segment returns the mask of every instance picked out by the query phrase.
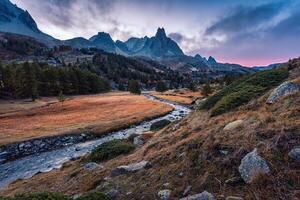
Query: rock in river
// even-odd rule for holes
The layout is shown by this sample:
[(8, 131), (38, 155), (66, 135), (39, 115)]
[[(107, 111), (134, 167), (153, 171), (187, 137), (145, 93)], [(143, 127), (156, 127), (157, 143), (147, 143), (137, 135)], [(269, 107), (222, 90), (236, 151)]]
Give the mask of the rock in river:
[(130, 173), (134, 173), (138, 171), (142, 170), (146, 168), (150, 168), (151, 166), (151, 164), (147, 161), (141, 161), (141, 162), (128, 165), (126, 165), (120, 166), (116, 168), (111, 171), (111, 175), (112, 177), (117, 176), (123, 174)]
[(239, 167), (239, 171), (241, 175), (241, 176), (246, 183), (251, 183), (254, 178), (258, 175), (261, 174), (265, 174), (271, 172), (267, 163), (262, 157), (258, 155), (257, 150), (258, 149), (254, 149), (253, 151), (249, 153), (243, 158)]

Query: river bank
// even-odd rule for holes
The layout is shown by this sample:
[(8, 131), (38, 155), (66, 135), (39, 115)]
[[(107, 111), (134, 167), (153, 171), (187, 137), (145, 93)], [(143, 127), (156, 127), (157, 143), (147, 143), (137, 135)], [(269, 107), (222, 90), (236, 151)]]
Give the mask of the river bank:
[(162, 102), (174, 108), (173, 111), (165, 116), (143, 122), (138, 125), (134, 125), (129, 128), (124, 129), (117, 131), (111, 133), (106, 136), (93, 140), (80, 143), (51, 151), (47, 152), (40, 153), (32, 155), (19, 159), (6, 163), (0, 165), (0, 187), (5, 187), (10, 183), (19, 179), (27, 179), (33, 176), (38, 173), (44, 172), (48, 172), (54, 169), (60, 168), (64, 163), (70, 160), (76, 159), (88, 153), (95, 148), (105, 142), (115, 139), (123, 139), (128, 137), (134, 134), (141, 134), (144, 132), (149, 131), (151, 125), (156, 122), (165, 119), (172, 121), (180, 120), (190, 112), (190, 108), (164, 100), (160, 100), (151, 96), (147, 95), (147, 98), (151, 100), (151, 101)]

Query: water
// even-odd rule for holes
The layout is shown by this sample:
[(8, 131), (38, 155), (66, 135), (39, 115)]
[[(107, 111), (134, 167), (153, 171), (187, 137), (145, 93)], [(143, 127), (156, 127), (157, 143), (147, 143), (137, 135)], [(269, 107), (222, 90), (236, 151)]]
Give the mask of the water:
[(105, 142), (110, 141), (114, 139), (124, 139), (128, 137), (133, 134), (142, 134), (142, 133), (150, 130), (150, 126), (154, 123), (163, 119), (174, 121), (182, 119), (184, 116), (188, 115), (191, 110), (188, 107), (184, 106), (164, 100), (157, 99), (149, 95), (145, 95), (150, 99), (154, 101), (159, 101), (174, 107), (174, 111), (173, 111), (165, 116), (161, 117), (151, 120), (143, 122), (141, 124), (122, 130), (114, 132), (108, 135), (98, 139), (77, 144), (60, 149), (26, 157), (13, 161), (0, 165), (0, 188), (6, 187), (10, 183), (19, 179), (28, 179), (38, 173), (43, 172), (48, 172), (54, 169), (59, 169), (64, 163), (68, 161), (82, 156), (90, 152), (98, 146)]

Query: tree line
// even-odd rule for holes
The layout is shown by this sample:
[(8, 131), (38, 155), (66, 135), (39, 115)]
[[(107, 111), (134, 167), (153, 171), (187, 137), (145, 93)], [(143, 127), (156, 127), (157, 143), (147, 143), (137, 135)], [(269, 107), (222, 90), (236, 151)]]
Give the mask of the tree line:
[(22, 64), (11, 64), (3, 66), (0, 62), (0, 97), (13, 98), (31, 98), (34, 100), (40, 96), (57, 96), (61, 92), (67, 95), (90, 94), (105, 92), (110, 90), (110, 86), (109, 82), (98, 75), (87, 70), (81, 69), (75, 66), (59, 67), (61, 68), (35, 62), (32, 63), (26, 62)]

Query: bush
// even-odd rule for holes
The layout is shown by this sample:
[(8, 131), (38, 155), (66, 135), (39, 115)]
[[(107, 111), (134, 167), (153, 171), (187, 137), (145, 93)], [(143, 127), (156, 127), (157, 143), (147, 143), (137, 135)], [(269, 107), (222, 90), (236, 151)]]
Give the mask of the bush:
[(134, 80), (130, 80), (128, 84), (128, 90), (131, 92), (129, 93), (136, 94), (140, 95), (141, 93), (140, 85), (138, 81)]
[(158, 81), (156, 87), (156, 91), (159, 92), (164, 92), (168, 90), (167, 86), (166, 85), (163, 81)]
[(103, 144), (94, 150), (93, 150), (88, 159), (93, 162), (100, 162), (102, 161), (111, 159), (123, 154), (127, 154), (134, 150), (134, 148), (135, 148), (133, 144), (127, 140), (113, 140)]
[(79, 198), (77, 199), (80, 200), (110, 200), (110, 198), (106, 195), (102, 193), (96, 192), (92, 193), (90, 193)]
[(62, 194), (56, 193), (48, 193), (44, 192), (46, 193), (42, 193), (24, 194), (18, 195), (12, 198), (6, 198), (0, 197), (0, 200), (70, 200), (72, 199)]
[(288, 76), (288, 71), (284, 68), (279, 68), (281, 69), (270, 70), (258, 72), (242, 78), (234, 82), (216, 94), (206, 100), (200, 107), (200, 109), (207, 109), (207, 110), (211, 109), (211, 116), (215, 116), (224, 113), (244, 104), (248, 102), (252, 99), (262, 95), (267, 91), (283, 82)]

